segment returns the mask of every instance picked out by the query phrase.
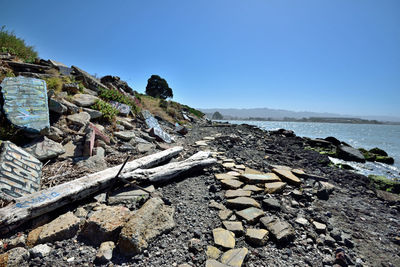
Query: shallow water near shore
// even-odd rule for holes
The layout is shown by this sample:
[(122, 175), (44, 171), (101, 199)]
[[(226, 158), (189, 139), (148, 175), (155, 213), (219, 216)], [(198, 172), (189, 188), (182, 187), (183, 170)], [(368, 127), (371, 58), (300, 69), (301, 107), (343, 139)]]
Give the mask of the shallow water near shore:
[[(367, 175), (372, 174), (383, 175), (391, 179), (400, 178), (400, 125), (361, 124), (326, 123), (292, 122), (270, 121), (227, 121), (233, 124), (246, 124), (255, 125), (264, 130), (275, 130), (281, 128), (294, 131), (296, 135), (304, 137), (317, 138), (323, 138), (332, 136), (357, 148), (372, 149), (370, 148), (378, 147), (386, 151), (395, 161), (394, 165), (390, 165), (379, 163), (368, 162), (364, 164), (353, 162), (344, 162), (350, 165), (360, 173)], [(344, 161), (337, 160), (335, 163)]]

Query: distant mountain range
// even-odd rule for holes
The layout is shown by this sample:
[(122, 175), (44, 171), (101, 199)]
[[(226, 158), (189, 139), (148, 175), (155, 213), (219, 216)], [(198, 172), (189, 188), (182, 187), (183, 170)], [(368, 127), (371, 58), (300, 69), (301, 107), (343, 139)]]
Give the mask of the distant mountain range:
[(286, 110), (276, 109), (263, 108), (243, 109), (237, 109), (233, 108), (227, 109), (216, 108), (206, 109), (198, 108), (203, 112), (210, 118), (217, 111), (221, 113), (224, 117), (224, 119), (239, 119), (258, 118), (262, 118), (266, 119), (268, 118), (281, 120), (285, 118), (291, 118), (298, 119), (314, 117), (335, 118), (358, 118), (368, 120), (375, 120), (385, 122), (400, 122), (400, 117), (388, 116), (363, 116), (347, 115), (331, 113), (323, 113), (302, 111), (300, 112)]

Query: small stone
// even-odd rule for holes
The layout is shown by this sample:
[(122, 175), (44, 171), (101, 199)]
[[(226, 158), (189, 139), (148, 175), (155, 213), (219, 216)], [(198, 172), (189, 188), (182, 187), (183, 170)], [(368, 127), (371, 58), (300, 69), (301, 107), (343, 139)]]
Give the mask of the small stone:
[(88, 211), (85, 209), (81, 207), (78, 207), (75, 212), (74, 215), (78, 217), (79, 218), (86, 218), (88, 214)]
[(212, 259), (218, 259), (221, 254), (221, 251), (217, 248), (213, 246), (207, 246), (207, 250), (206, 252), (207, 258)]
[(222, 228), (217, 228), (213, 230), (213, 234), (214, 242), (215, 244), (225, 248), (234, 248), (235, 244), (235, 235), (233, 232), (226, 230)]
[(308, 220), (302, 217), (298, 217), (295, 221), (297, 223), (301, 225), (306, 226), (309, 224)]
[(151, 151), (155, 148), (155, 145), (150, 143), (138, 143), (136, 147), (137, 151), (142, 154), (147, 153)]
[(243, 184), (243, 183), (237, 180), (233, 179), (223, 179), (225, 180), (221, 180), (221, 184), (225, 187), (231, 189), (236, 189), (240, 188)]
[(227, 204), (228, 206), (241, 209), (249, 207), (253, 207), (260, 208), (261, 206), (257, 201), (252, 198), (248, 197), (238, 197), (236, 198), (227, 200)]
[(267, 208), (265, 209), (274, 210), (280, 210), (281, 208), (280, 202), (276, 199), (272, 198), (267, 198), (269, 199), (264, 199), (262, 203), (263, 207)]
[(326, 235), (325, 237), (324, 244), (328, 246), (333, 248), (334, 246), (335, 248), (335, 239), (333, 239), (330, 235)]
[(234, 167), (236, 165), (234, 163), (230, 162), (226, 163), (224, 163), (221, 165), (225, 168), (230, 169)]
[(322, 223), (315, 221), (314, 220), (313, 224), (318, 234), (319, 233), (324, 233), (326, 230), (326, 225)]
[(248, 249), (246, 248), (236, 248), (238, 249), (233, 249), (229, 250), (222, 255), (221, 260), (222, 263), (233, 267), (241, 267), (246, 256), (248, 252)]
[(195, 144), (195, 146), (200, 147), (207, 146), (209, 145), (205, 142), (207, 141), (196, 141)]
[(261, 188), (255, 185), (245, 185), (242, 189), (246, 191), (259, 192), (263, 191), (264, 189)]
[(31, 249), (30, 248), (30, 253), (33, 259), (34, 258), (36, 257), (43, 258), (49, 255), (52, 250), (52, 248), (46, 244), (41, 244), (37, 245)]
[(97, 110), (92, 109), (88, 108), (83, 108), (83, 111), (88, 113), (89, 114), (91, 119), (97, 119), (102, 117), (103, 115), (103, 113)]
[(291, 241), (294, 237), (294, 230), (291, 225), (287, 222), (276, 217), (271, 216), (267, 216), (260, 219), (261, 224), (265, 226), (267, 229), (276, 239), (279, 243), (285, 243)]
[(256, 222), (260, 217), (264, 215), (264, 212), (260, 209), (252, 207), (236, 212), (236, 216), (237, 215), (245, 220), (249, 223), (251, 224)]
[(214, 200), (211, 200), (209, 204), (210, 209), (211, 208), (214, 208), (219, 210), (223, 210), (227, 208), (223, 205), (224, 204), (219, 203)]
[(202, 251), (203, 251), (203, 245), (201, 240), (196, 238), (193, 238), (189, 240), (189, 244), (188, 245), (189, 251), (196, 253), (198, 253)]
[[(30, 254), (28, 250), (24, 248), (20, 247), (16, 247), (1, 255), (0, 256), (0, 263), (3, 263), (2, 260), (5, 259), (5, 264), (1, 266), (27, 266), (27, 262), (29, 258)], [(2, 255), (6, 255), (5, 258), (1, 257)]]
[(228, 198), (243, 197), (247, 197), (251, 196), (252, 192), (250, 191), (245, 190), (241, 189), (236, 189), (238, 190), (227, 190), (225, 194), (225, 197)]
[(26, 151), (34, 156), (38, 159), (43, 161), (49, 159), (54, 158), (64, 153), (65, 151), (62, 145), (44, 136), (44, 137), (35, 140), (31, 143), (27, 145), (24, 147), (25, 151)]
[(27, 241), (26, 244), (28, 247), (32, 247), (36, 244), (40, 234), (43, 228), (43, 226), (39, 227), (30, 231), (27, 237)]
[(261, 246), (265, 245), (268, 239), (268, 231), (264, 229), (258, 229), (248, 228), (246, 232), (246, 236), (245, 236), (248, 243), (259, 246)]
[(226, 173), (231, 176), (238, 177), (241, 175), (239, 172), (234, 171), (230, 171)]
[(26, 242), (26, 238), (25, 235), (22, 234), (22, 235), (16, 237), (12, 239), (8, 242), (8, 244), (7, 248), (10, 249), (17, 247), (24, 247)]
[(96, 257), (94, 261), (97, 264), (104, 264), (108, 262), (112, 259), (113, 255), (113, 251), (115, 247), (115, 243), (111, 241), (109, 241), (101, 243), (100, 247), (97, 252)]
[(230, 231), (236, 233), (234, 234), (240, 235), (244, 233), (244, 231), (243, 227), (242, 222), (236, 221), (224, 221), (222, 222), (225, 228)]
[(55, 99), (51, 98), (50, 98), (48, 103), (49, 107), (49, 110), (56, 113), (61, 114), (63, 114), (67, 112), (68, 110), (68, 108), (59, 101)]
[(246, 166), (242, 164), (239, 165), (235, 164), (235, 168), (241, 170), (245, 170), (246, 168)]
[(221, 220), (226, 220), (231, 216), (233, 212), (230, 210), (225, 208), (225, 209), (219, 211), (218, 215)]
[(274, 193), (278, 193), (282, 191), (286, 186), (287, 184), (283, 182), (274, 182), (272, 183), (266, 183), (265, 186), (265, 193), (273, 194)]

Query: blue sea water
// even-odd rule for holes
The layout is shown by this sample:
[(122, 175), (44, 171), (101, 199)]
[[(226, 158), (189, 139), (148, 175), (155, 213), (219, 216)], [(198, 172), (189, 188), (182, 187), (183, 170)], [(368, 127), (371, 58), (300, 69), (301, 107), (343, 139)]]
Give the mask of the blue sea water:
[[(363, 124), (326, 123), (292, 122), (264, 121), (228, 121), (231, 123), (240, 124), (244, 123), (258, 126), (260, 128), (266, 130), (273, 130), (281, 128), (294, 131), (297, 136), (316, 138), (324, 138), (330, 136), (334, 137), (349, 144), (354, 147), (359, 148), (372, 149), (370, 148), (378, 147), (386, 151), (395, 161), (395, 165), (390, 165), (379, 163), (374, 163), (368, 162), (363, 164), (352, 162), (349, 164), (359, 172), (366, 175), (373, 174), (383, 175), (389, 178), (400, 179), (400, 125)], [(336, 163), (342, 161), (335, 159), (330, 159)]]

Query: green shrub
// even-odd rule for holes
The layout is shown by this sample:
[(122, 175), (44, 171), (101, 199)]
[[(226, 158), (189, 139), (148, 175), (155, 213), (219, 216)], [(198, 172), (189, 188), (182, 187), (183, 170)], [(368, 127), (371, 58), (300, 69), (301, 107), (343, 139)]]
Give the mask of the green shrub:
[(59, 77), (50, 77), (43, 79), (46, 81), (47, 89), (50, 90), (54, 90), (56, 92), (60, 92), (62, 91), (63, 83), (62, 79)]
[(133, 98), (127, 96), (118, 91), (111, 89), (101, 89), (100, 92), (99, 97), (105, 100), (112, 101), (114, 101), (125, 104), (130, 106), (133, 112), (136, 114), (140, 111), (140, 109), (136, 104)]
[(188, 112), (198, 117), (198, 118), (202, 118), (205, 114), (204, 113), (200, 111), (190, 107), (186, 105), (182, 105), (182, 108), (187, 109)]
[(26, 62), (32, 62), (38, 57), (38, 53), (34, 50), (33, 46), (28, 46), (26, 45), (24, 40), (15, 36), (14, 32), (10, 32), (5, 29), (5, 25), (0, 28), (0, 51), (4, 53), (8, 52), (9, 53), (18, 56), (18, 57)]
[(160, 107), (165, 110), (168, 108), (168, 102), (166, 100), (162, 99), (160, 99), (159, 104)]
[(91, 107), (91, 108), (99, 111), (103, 113), (103, 114), (102, 118), (106, 120), (111, 123), (115, 121), (115, 119), (116, 115), (120, 112), (118, 110), (109, 104), (101, 100), (97, 100)]

